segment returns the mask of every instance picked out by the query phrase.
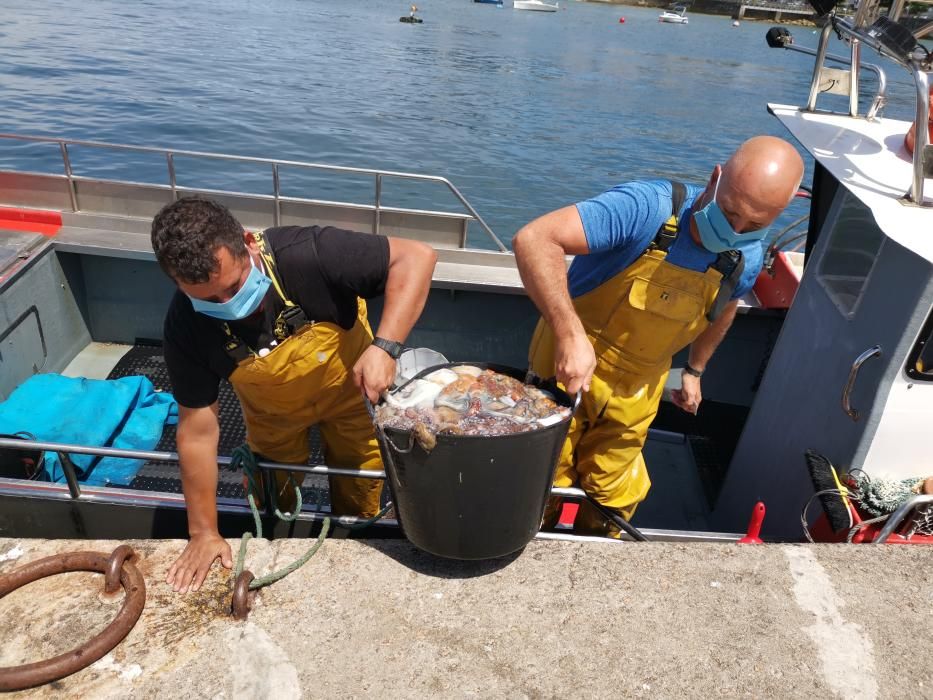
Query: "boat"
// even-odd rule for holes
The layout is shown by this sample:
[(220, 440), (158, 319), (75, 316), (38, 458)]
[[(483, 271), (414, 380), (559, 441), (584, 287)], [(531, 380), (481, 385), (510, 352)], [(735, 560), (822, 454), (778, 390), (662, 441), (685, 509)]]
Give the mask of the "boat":
[(423, 19), (410, 15), (408, 16), (401, 16), (399, 19), (400, 22), (405, 23), (418, 24), (423, 23)]
[(503, 0), (473, 0), (474, 3), (485, 4), (489, 4), (501, 6), (503, 5)]
[(689, 24), (689, 19), (686, 15), (686, 6), (680, 5), (675, 7), (671, 10), (664, 10), (659, 16), (658, 21), (664, 23), (685, 24)]
[[(739, 540), (759, 498), (768, 506), (761, 535), (770, 541), (802, 541), (801, 510), (816, 495), (804, 454), (812, 449), (845, 471), (893, 481), (933, 473), (926, 428), (933, 422), (933, 196), (926, 130), (920, 128), (912, 160), (901, 144), (911, 123), (882, 117), (887, 82), (880, 67), (858, 59), (862, 70), (879, 76), (879, 90), (862, 115), (856, 93), (846, 114), (817, 109), (823, 60), (846, 61), (823, 50), (804, 106), (769, 104), (768, 109), (815, 160), (809, 212), (775, 237), (754, 290), (740, 301), (737, 319), (703, 377), (704, 406), (697, 417), (687, 416), (665, 399), (649, 434), (644, 455), (655, 484), (621, 540), (733, 542)], [(0, 400), (35, 373), (54, 373), (103, 379), (143, 373), (158, 387), (170, 388), (161, 354), (162, 317), (174, 288), (157, 267), (149, 242), (149, 224), (160, 207), (180, 196), (199, 193), (222, 200), (247, 228), (316, 222), (383, 235), (410, 235), (435, 246), (438, 262), (425, 310), (409, 341), (452, 357), (523, 367), (537, 314), (522, 285), (512, 254), (476, 209), (447, 178), (426, 174), (18, 134), (0, 134), (0, 142), (29, 145), (24, 157), (44, 148), (35, 161), (0, 170), (0, 341), (3, 345)], [(108, 539), (185, 538), (187, 530), (173, 431), (167, 429), (156, 449), (141, 452), (82, 443), (49, 443), (25, 435), (0, 437), (2, 454), (108, 455), (144, 462), (127, 485), (82, 483), (63, 458), (64, 481), (41, 481), (25, 466), (0, 462), (0, 536)], [(804, 521), (817, 539), (911, 543), (929, 542), (933, 529), (924, 518), (933, 496), (918, 493), (881, 524), (852, 506), (845, 530), (826, 530), (824, 516), (812, 511)], [(239, 474), (230, 468), (232, 450), (245, 440), (238, 405), (228, 386), (221, 395), (219, 524), (222, 535), (238, 536), (253, 526)], [(318, 448), (308, 465), (259, 464), (262, 470), (304, 471), (304, 507), (291, 524), (264, 513), (262, 522), (269, 537), (301, 537), (319, 531), (328, 507), (316, 505), (327, 475), (346, 473), (328, 466)], [(279, 178), (293, 171), (334, 172), (366, 178), (374, 186), (369, 200), (337, 201), (289, 196)], [(221, 170), (233, 161), (270, 171), (270, 189), (246, 192), (198, 188), (195, 176), (177, 177), (177, 164), (194, 162)], [(393, 208), (382, 201), (383, 184), (398, 179), (426, 182), (455, 197), (458, 210), (440, 210), (429, 204)], [(77, 158), (98, 158), (103, 152), (129, 166), (144, 158), (166, 164), (159, 179), (84, 176)], [(837, 18), (823, 29), (819, 42), (825, 50), (834, 28), (871, 49), (881, 41), (849, 20)], [(925, 85), (929, 73), (890, 42), (881, 49)], [(388, 517), (366, 530), (366, 537), (402, 537), (397, 521)], [(538, 536), (591, 542), (568, 533), (575, 505), (567, 504), (557, 531)], [(770, 31), (772, 46), (798, 51), (786, 30)], [(925, 119), (929, 109), (928, 90), (918, 90), (917, 112)], [(674, 358), (669, 390), (687, 359), (683, 351)], [(553, 493), (579, 500), (582, 492), (563, 488)], [(60, 169), (49, 168), (49, 152), (59, 158)], [(363, 473), (363, 477), (386, 479), (384, 471)], [(380, 305), (373, 303), (370, 316), (376, 323)]]
[(514, 9), (519, 10), (524, 10), (550, 12), (555, 12), (559, 9), (559, 5), (557, 2), (551, 3), (545, 2), (542, 0), (514, 0), (513, 5)]

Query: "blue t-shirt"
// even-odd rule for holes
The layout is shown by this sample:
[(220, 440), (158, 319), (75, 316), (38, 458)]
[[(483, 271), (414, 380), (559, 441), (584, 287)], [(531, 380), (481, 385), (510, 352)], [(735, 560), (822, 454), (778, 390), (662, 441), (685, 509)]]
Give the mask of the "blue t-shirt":
[[(568, 271), (569, 289), (572, 297), (578, 297), (594, 289), (628, 267), (642, 255), (654, 239), (660, 227), (672, 215), (671, 184), (669, 180), (644, 180), (621, 184), (606, 192), (576, 205), (582, 221), (590, 253), (576, 256)], [(689, 226), (692, 204), (704, 188), (686, 184), (687, 193), (679, 218), (679, 232), (665, 259), (670, 263), (686, 269), (703, 272), (716, 260), (717, 255), (696, 244), (690, 235)], [(762, 243), (756, 241), (740, 247), (744, 257), (744, 271), (732, 297), (737, 300), (753, 287), (763, 263)]]

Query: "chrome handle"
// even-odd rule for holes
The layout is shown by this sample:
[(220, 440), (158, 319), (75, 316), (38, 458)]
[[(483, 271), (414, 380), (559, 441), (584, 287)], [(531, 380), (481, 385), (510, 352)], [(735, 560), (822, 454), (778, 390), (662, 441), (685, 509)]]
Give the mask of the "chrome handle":
[(859, 411), (850, 405), (850, 395), (857, 379), (858, 374), (861, 367), (865, 362), (872, 358), (882, 356), (882, 350), (880, 345), (875, 345), (862, 353), (857, 357), (851, 366), (847, 381), (842, 394), (842, 407), (846, 414), (854, 421), (858, 421), (860, 416)]

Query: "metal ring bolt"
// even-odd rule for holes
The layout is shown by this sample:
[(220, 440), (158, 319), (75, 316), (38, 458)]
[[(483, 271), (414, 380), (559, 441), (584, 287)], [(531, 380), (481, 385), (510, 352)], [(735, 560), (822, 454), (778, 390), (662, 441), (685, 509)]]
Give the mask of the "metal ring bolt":
[(46, 577), (70, 572), (87, 571), (105, 574), (107, 583), (115, 587), (118, 580), (125, 592), (125, 598), (119, 612), (107, 628), (81, 646), (53, 658), (20, 666), (0, 668), (0, 691), (22, 690), (64, 678), (88, 666), (106, 655), (129, 634), (143, 611), (146, 595), (144, 578), (135, 565), (127, 560), (134, 552), (128, 545), (122, 545), (109, 555), (97, 552), (77, 552), (58, 554), (29, 563), (7, 574), (0, 574), (0, 599), (23, 586)]

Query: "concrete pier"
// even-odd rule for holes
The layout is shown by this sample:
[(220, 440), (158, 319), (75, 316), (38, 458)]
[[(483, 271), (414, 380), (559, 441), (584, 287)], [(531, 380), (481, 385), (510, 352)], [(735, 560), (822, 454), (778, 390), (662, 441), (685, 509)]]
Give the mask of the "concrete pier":
[[(446, 562), (422, 553), (403, 540), (357, 541), (331, 539), (305, 567), (259, 593), (247, 622), (235, 622), (225, 613), (230, 600), (230, 573), (216, 569), (201, 592), (176, 596), (163, 581), (165, 571), (184, 544), (177, 541), (132, 542), (148, 587), (145, 611), (129, 636), (102, 660), (64, 680), (13, 697), (147, 698), (152, 697), (273, 698), (498, 697), (659, 697), (852, 698), (933, 697), (933, 549), (916, 546), (830, 545), (594, 544), (534, 540), (518, 557), (482, 563)], [(111, 620), (120, 602), (101, 601), (102, 576), (76, 572), (39, 581), (0, 599), (0, 667), (41, 660), (83, 643)], [(119, 542), (0, 540), (0, 575), (29, 561), (58, 552), (86, 550), (110, 552)], [(247, 564), (258, 576), (290, 562), (309, 546), (307, 540), (251, 541)]]

